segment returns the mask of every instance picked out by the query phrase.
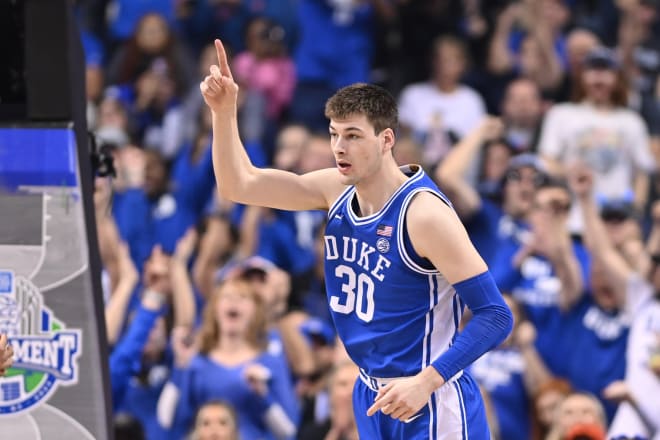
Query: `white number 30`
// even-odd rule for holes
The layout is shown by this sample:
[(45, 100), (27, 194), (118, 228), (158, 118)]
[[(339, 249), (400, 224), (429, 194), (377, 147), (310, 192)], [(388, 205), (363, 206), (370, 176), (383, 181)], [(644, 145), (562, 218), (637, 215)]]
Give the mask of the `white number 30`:
[[(344, 314), (350, 314), (354, 309), (359, 319), (369, 323), (373, 319), (374, 309), (374, 285), (372, 280), (366, 273), (360, 273), (356, 278), (356, 273), (351, 267), (344, 265), (338, 265), (335, 270), (335, 275), (339, 278), (346, 278), (341, 289), (346, 296), (345, 301), (342, 303), (339, 296), (333, 295), (330, 300), (330, 306), (333, 311)], [(364, 300), (366, 292), (366, 310), (364, 310)], [(357, 307), (356, 304), (356, 287), (357, 289)]]

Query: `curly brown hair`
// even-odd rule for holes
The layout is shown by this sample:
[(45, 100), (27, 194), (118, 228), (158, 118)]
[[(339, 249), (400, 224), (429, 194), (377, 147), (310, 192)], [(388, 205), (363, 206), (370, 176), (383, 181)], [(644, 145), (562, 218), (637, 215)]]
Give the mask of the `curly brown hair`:
[(229, 291), (245, 293), (254, 301), (255, 307), (254, 315), (250, 321), (246, 337), (250, 345), (257, 350), (263, 350), (266, 346), (266, 337), (267, 325), (265, 308), (262, 298), (254, 288), (245, 280), (238, 278), (234, 278), (226, 281), (219, 285), (214, 291), (206, 305), (203, 312), (203, 320), (199, 336), (200, 346), (200, 353), (207, 355), (218, 346), (220, 340), (221, 328), (221, 323), (218, 319), (217, 314), (217, 307), (219, 300), (223, 294)]
[(344, 119), (352, 116), (361, 115), (365, 115), (377, 134), (388, 128), (396, 130), (398, 126), (398, 112), (396, 100), (388, 91), (381, 87), (375, 85), (363, 83), (357, 83), (339, 89), (326, 103), (325, 108), (325, 116), (330, 119)]

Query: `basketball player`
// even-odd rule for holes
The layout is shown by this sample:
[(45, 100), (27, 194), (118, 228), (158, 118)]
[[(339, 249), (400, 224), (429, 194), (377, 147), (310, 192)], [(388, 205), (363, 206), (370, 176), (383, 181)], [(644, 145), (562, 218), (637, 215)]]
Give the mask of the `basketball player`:
[[(220, 66), (213, 66), (200, 86), (204, 100), (213, 112), (213, 161), (220, 195), (240, 203), (289, 210), (323, 209), (329, 211), (325, 237), (325, 276), (329, 303), (337, 330), (350, 356), (361, 369), (353, 394), (354, 410), (361, 439), (490, 439), (479, 390), (464, 368), (509, 335), (513, 319), (481, 257), (475, 250), (450, 204), (419, 166), (398, 167), (392, 155), (397, 121), (396, 101), (378, 86), (358, 84), (341, 89), (326, 103), (326, 115), (330, 120), (330, 145), (338, 167), (311, 172), (301, 176), (280, 170), (256, 168), (251, 164), (239, 138), (236, 116), (237, 85), (233, 80), (221, 41), (215, 41)], [(472, 310), (474, 316), (461, 333), (456, 333), (464, 303)]]
[(6, 334), (0, 334), (0, 376), (5, 376), (6, 372), (11, 366), (13, 362), (13, 349), (7, 338)]

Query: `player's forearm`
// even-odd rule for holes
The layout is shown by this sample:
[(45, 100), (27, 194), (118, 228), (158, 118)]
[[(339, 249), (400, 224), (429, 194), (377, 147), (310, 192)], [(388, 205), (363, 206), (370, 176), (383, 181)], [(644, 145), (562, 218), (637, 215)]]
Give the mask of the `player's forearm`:
[(468, 366), (485, 353), (501, 343), (512, 330), (513, 318), (511, 313), (489, 272), (485, 272), (481, 274), (460, 282), (454, 285), (456, 291), (473, 313), (473, 317), (463, 330), (457, 336), (454, 342), (445, 352), (432, 362), (432, 365), (446, 381)]
[(213, 135), (212, 150), (214, 171), (219, 192), (225, 198), (237, 202), (245, 203), (245, 193), (249, 190), (246, 183), (255, 169), (251, 162), (239, 137), (236, 110), (228, 114), (213, 113)]

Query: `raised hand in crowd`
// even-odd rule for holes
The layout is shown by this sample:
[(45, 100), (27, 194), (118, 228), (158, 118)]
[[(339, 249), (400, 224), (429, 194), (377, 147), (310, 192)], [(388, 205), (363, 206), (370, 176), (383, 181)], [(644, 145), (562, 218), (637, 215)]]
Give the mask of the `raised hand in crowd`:
[(182, 326), (177, 326), (171, 330), (170, 340), (174, 358), (174, 363), (177, 368), (186, 368), (190, 363), (193, 358), (199, 351), (199, 345), (197, 339), (191, 330)]
[(106, 332), (109, 345), (112, 346), (117, 342), (121, 334), (127, 308), (132, 294), (139, 281), (139, 274), (130, 256), (129, 250), (126, 243), (120, 242), (117, 247), (117, 256), (116, 263), (118, 275), (118, 280), (112, 291), (105, 308)]
[(166, 297), (167, 297), (171, 294), (172, 288), (170, 278), (170, 257), (164, 253), (160, 245), (156, 245), (153, 249), (151, 255), (145, 264), (143, 278), (144, 285), (147, 291), (154, 291)]
[(177, 242), (174, 253), (170, 259), (169, 263), (170, 273), (170, 284), (172, 292), (172, 298), (174, 317), (174, 328), (184, 333), (191, 333), (194, 324), (196, 311), (195, 296), (188, 271), (188, 264), (197, 246), (198, 240), (198, 234), (194, 228), (190, 228), (186, 232)]

